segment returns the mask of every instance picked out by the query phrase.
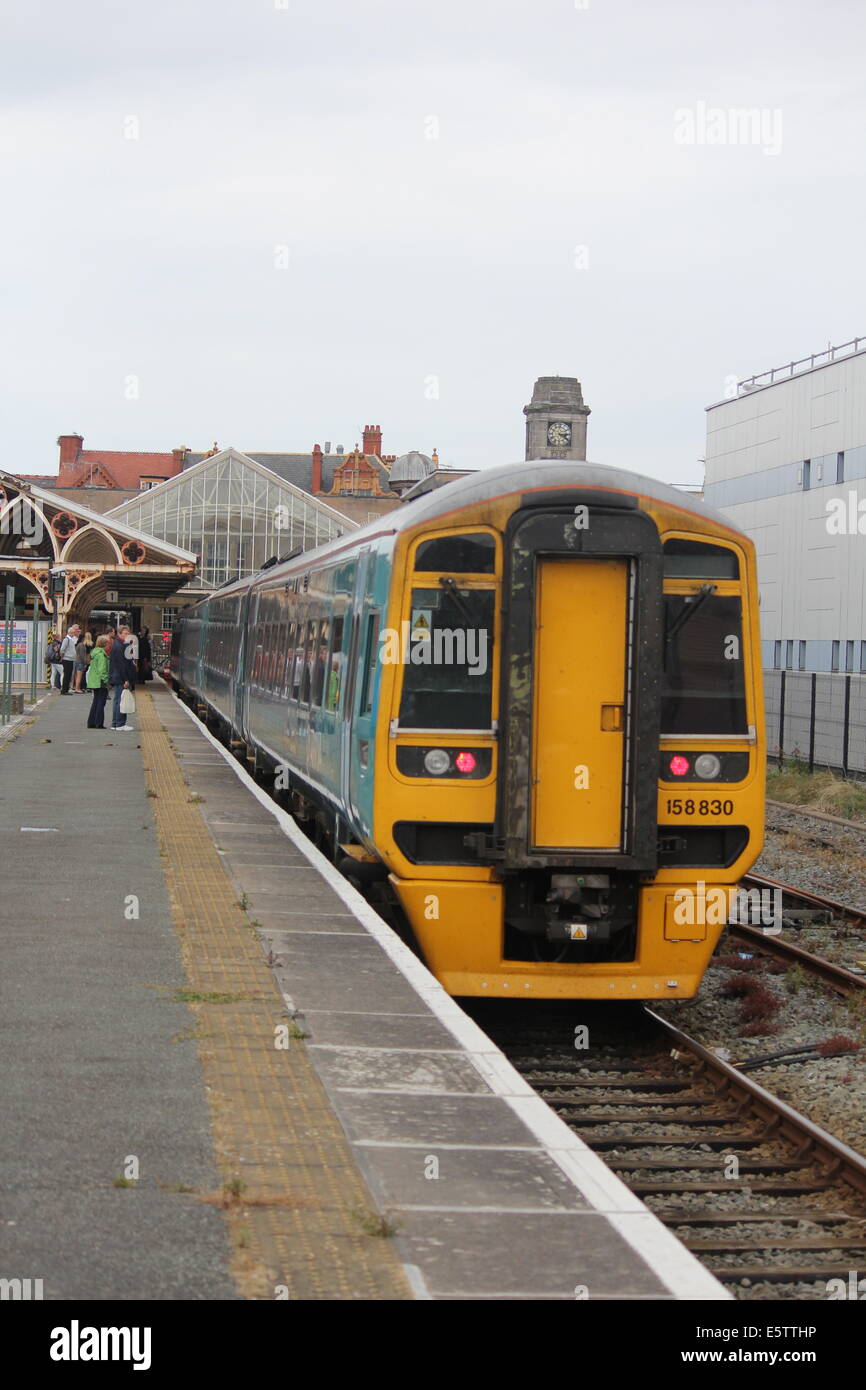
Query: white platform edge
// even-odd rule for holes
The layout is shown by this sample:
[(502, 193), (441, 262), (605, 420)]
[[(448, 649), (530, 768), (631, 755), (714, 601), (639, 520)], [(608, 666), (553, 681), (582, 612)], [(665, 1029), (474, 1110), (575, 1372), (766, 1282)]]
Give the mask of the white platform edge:
[(274, 818), (280, 828), (321, 875), (380, 946), (440, 1022), (447, 1028), (493, 1093), (505, 1100), (538, 1142), (540, 1148), (559, 1166), (594, 1211), (603, 1214), (677, 1300), (733, 1300), (733, 1296), (555, 1113), (536, 1094), (499, 1049), (464, 1012), (420, 960), (305, 835), (287, 812), (278, 806), (165, 682), (171, 696), (199, 731), (221, 755), (245, 787)]

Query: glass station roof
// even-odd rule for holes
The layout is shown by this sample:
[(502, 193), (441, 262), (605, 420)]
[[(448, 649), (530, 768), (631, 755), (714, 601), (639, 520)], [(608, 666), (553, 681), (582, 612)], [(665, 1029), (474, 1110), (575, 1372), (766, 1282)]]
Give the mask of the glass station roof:
[(118, 506), (105, 514), (147, 534), (198, 555), (197, 577), (189, 587), (213, 588), (256, 572), (271, 556), (284, 556), (300, 548), (306, 550), (356, 528), (356, 524), (320, 500), (302, 491), (235, 449), (226, 449), (188, 468), (174, 478)]

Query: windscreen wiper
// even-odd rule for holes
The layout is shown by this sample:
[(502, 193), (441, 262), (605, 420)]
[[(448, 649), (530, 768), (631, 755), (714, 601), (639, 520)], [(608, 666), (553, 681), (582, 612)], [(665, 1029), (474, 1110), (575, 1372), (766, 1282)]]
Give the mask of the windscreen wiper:
[(449, 576), (441, 576), (438, 581), (466, 621), (471, 625), (474, 621), (474, 617), (458, 588), (454, 579)]
[(695, 615), (706, 601), (709, 596), (716, 592), (718, 586), (711, 584), (701, 585), (697, 598), (690, 604), (686, 603), (681, 611), (666, 633), (666, 642), (670, 642), (679, 632)]

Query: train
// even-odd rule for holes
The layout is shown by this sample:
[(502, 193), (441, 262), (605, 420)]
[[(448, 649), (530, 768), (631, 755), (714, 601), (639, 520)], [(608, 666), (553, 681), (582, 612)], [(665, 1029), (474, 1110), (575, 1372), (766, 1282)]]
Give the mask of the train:
[(493, 467), (450, 481), (357, 530), (224, 586), (185, 609), (172, 640), (169, 677), (176, 690), (287, 803), (351, 882), (394, 903), (428, 967), (452, 996), (637, 1000), (694, 996), (727, 917), (704, 909), (715, 893), (730, 894), (762, 850), (766, 754), (755, 550), (748, 537), (697, 497), (627, 470), (583, 462), (543, 459)]

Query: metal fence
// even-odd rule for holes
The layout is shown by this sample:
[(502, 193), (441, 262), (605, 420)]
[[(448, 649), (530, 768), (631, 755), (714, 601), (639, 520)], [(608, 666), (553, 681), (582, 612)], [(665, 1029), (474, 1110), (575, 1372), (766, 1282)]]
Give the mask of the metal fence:
[(866, 676), (837, 673), (815, 673), (771, 670), (764, 672), (766, 729), (768, 753), (771, 757), (803, 760), (811, 771), (816, 767), (841, 771), (843, 775), (866, 776)]

